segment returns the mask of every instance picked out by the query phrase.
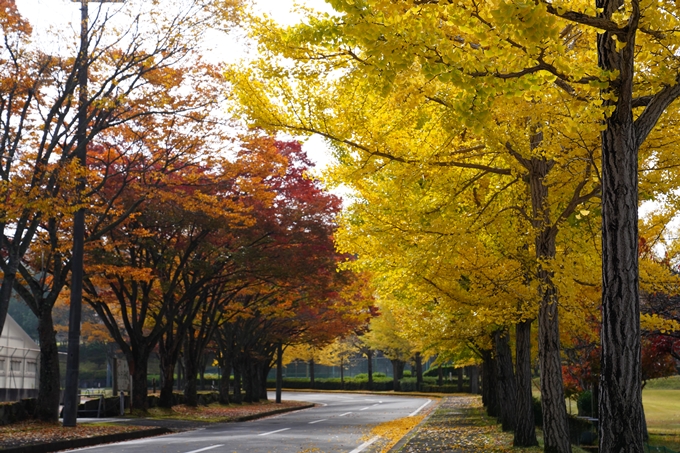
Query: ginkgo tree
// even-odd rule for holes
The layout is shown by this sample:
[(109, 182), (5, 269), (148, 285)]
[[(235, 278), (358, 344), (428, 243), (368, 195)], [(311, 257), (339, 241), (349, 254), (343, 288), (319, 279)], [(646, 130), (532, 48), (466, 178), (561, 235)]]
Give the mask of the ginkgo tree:
[[(322, 97), (323, 90), (317, 85), (314, 92), (285, 91), (286, 81), (277, 81), (280, 91), (269, 89), (272, 94), (291, 99), (290, 113), (264, 99), (263, 87), (252, 74), (238, 79), (249, 113), (264, 125), (317, 132), (335, 140), (340, 163), (333, 177), (354, 187), (365, 200), (357, 204), (360, 208), (380, 204), (387, 214), (361, 220), (423, 237), (431, 235), (443, 246), (449, 238), (482, 228), (486, 222), (494, 222), (498, 226), (511, 214), (519, 214), (526, 224), (514, 220), (507, 226), (510, 232), (527, 230), (532, 233), (518, 244), (516, 238), (497, 242), (518, 251), (527, 246), (537, 261), (554, 259), (555, 235), (559, 224), (572, 215), (581, 204), (597, 194), (598, 186), (589, 179), (593, 165), (591, 150), (578, 144), (574, 145), (584, 158), (561, 161), (562, 167), (544, 156), (548, 149), (561, 155), (568, 152), (554, 143), (562, 134), (556, 127), (544, 127), (539, 134), (531, 120), (541, 113), (558, 116), (560, 103), (541, 107), (534, 102), (515, 100), (513, 112), (522, 111), (527, 115), (518, 121), (504, 122), (507, 111), (499, 110), (484, 136), (461, 123), (453, 123), (445, 85), (429, 82), (430, 86), (439, 88), (441, 97), (435, 101), (421, 93), (421, 87), (429, 84), (412, 71), (406, 71), (395, 84), (395, 92), (387, 97), (371, 89), (371, 82), (363, 79), (358, 69), (357, 73), (343, 77), (335, 88), (334, 102), (343, 115), (333, 113), (330, 103), (321, 99), (313, 99), (318, 108), (300, 115), (296, 100), (305, 105), (315, 93)], [(534, 271), (545, 287), (540, 313), (545, 329), (540, 330), (545, 336), (541, 342), (544, 376), (557, 375), (556, 379), (544, 379), (544, 401), (548, 415), (553, 404), (566, 429), (566, 411), (561, 394), (561, 374), (556, 305), (553, 301), (556, 293), (545, 263)], [(422, 268), (430, 269), (445, 266), (436, 255), (430, 255), (429, 262), (419, 266), (411, 262), (412, 274)], [(561, 190), (550, 196), (543, 183), (552, 168), (559, 179), (550, 182)], [(526, 419), (530, 421), (530, 383), (527, 378), (525, 389)], [(459, 225), (452, 224), (456, 211), (468, 214)], [(346, 251), (367, 253), (365, 246)], [(405, 256), (423, 249), (400, 250)], [(393, 241), (383, 237), (384, 249)], [(525, 374), (530, 372), (529, 361), (525, 361)], [(583, 179), (574, 179), (572, 174), (584, 174)], [(362, 93), (361, 103), (356, 101), (357, 93)], [(377, 236), (367, 235), (369, 241)], [(378, 175), (369, 181), (373, 173)], [(268, 72), (261, 73), (266, 79)]]
[[(329, 2), (341, 15), (310, 17), (307, 25), (282, 32), (268, 24), (256, 30), (273, 54), (257, 68), (267, 86), (237, 78), (249, 97), (249, 114), (268, 125), (321, 134), (351, 149), (344, 155), (366, 151), (380, 167), (388, 159), (414, 160), (399, 154), (381, 157), (382, 146), (367, 146), (356, 133), (374, 118), (367, 114), (349, 120), (334, 112), (340, 95), (337, 80), (345, 81), (348, 73), (360, 72), (366, 81), (363, 91), (355, 83), (344, 95), (365, 108), (366, 85), (383, 95), (398, 96), (406, 73), (414, 90), (400, 98), (400, 109), (410, 109), (419, 97), (450, 108), (443, 120), (463, 124), (478, 133), (495, 124), (492, 112), (520, 97), (535, 104), (537, 115), (515, 115), (530, 120), (522, 129), (527, 147), (508, 149), (537, 181), (532, 189), (539, 193), (550, 188), (548, 170), (574, 156), (574, 147), (590, 152), (580, 179), (566, 206), (552, 212), (538, 199), (530, 216), (538, 231), (536, 246), (543, 258), (552, 259), (555, 232), (585, 198), (603, 193), (603, 344), (607, 345), (603, 354), (601, 447), (605, 450), (641, 451), (639, 363), (639, 301), (637, 287), (637, 195), (639, 151), (649, 136), (665, 129), (663, 124), (656, 128), (658, 120), (680, 93), (673, 51), (676, 34), (675, 4), (646, 4), (636, 1), (569, 2), (449, 2), (433, 0), (419, 0), (404, 2)], [(539, 334), (543, 337), (542, 370), (550, 383), (544, 390), (560, 388), (558, 332), (547, 318), (557, 313), (556, 293), (550, 286), (554, 271), (542, 261), (538, 271), (543, 282)], [(546, 451), (569, 451), (569, 446), (561, 391), (546, 395)], [(308, 83), (320, 74), (329, 76), (312, 88), (333, 94), (326, 99), (315, 95)], [(562, 111), (557, 117), (539, 117), (540, 109), (547, 104)], [(278, 55), (294, 59), (299, 65), (273, 68)], [(557, 141), (545, 133), (550, 127), (571, 134)], [(280, 78), (271, 84), (272, 76), (293, 76), (306, 82), (292, 84)], [(374, 143), (383, 138), (386, 128), (372, 130)], [(265, 90), (276, 102), (269, 104), (261, 94)], [(600, 174), (599, 153), (604, 157)], [(287, 113), (279, 107), (288, 103)]]

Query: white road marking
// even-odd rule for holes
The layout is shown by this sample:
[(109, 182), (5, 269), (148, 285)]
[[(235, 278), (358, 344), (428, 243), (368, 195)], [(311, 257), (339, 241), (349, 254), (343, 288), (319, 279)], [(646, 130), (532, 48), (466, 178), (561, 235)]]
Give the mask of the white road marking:
[(318, 420), (307, 423), (309, 424), (313, 424), (328, 420), (329, 419), (320, 419), (322, 420)]
[(378, 436), (373, 437), (373, 438), (362, 444), (355, 449), (348, 453), (359, 453), (375, 442), (381, 438)]
[(431, 400), (428, 399), (426, 403), (425, 403), (421, 406), (415, 411), (408, 415), (410, 417), (417, 415), (419, 412), (429, 404), (431, 403)]
[(374, 404), (373, 403), (372, 407), (378, 406), (380, 404), (378, 403)]
[(371, 407), (365, 407), (361, 409), (359, 410), (362, 411), (369, 409)]
[(187, 453), (196, 453), (205, 451), (213, 449), (219, 447), (223, 446), (225, 444), (220, 444), (218, 445), (214, 445), (212, 446), (186, 452)]
[(353, 412), (347, 412), (345, 413), (344, 413), (340, 415), (339, 416), (339, 417), (343, 417), (343, 416), (351, 414)]
[(292, 429), (290, 428), (285, 428), (281, 429), (269, 432), (259, 434), (258, 436), (264, 436), (280, 432)]

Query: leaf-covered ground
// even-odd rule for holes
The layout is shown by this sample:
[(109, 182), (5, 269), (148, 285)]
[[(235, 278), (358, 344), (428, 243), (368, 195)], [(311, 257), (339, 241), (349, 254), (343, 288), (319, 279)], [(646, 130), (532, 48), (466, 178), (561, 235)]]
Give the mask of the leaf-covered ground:
[[(111, 423), (88, 423), (79, 422), (76, 427), (66, 428), (59, 424), (51, 424), (34, 421), (29, 421), (0, 426), (0, 451), (4, 448), (52, 442), (59, 440), (66, 440), (91, 437), (148, 429), (150, 426), (144, 426), (146, 418), (135, 418), (133, 419), (123, 419), (119, 422)], [(188, 420), (204, 422), (225, 422), (259, 414), (264, 415), (280, 409), (304, 406), (309, 403), (294, 401), (285, 401), (280, 404), (269, 402), (250, 404), (223, 406), (218, 405), (202, 406), (195, 408), (182, 405), (176, 406), (169, 410), (152, 409), (149, 414), (149, 425), (158, 426), (163, 426), (162, 420)], [(174, 429), (176, 425), (170, 425), (169, 428)]]
[(430, 418), (420, 427), (418, 431), (400, 451), (400, 453), (424, 453), (428, 452), (449, 453), (500, 452), (538, 452), (542, 451), (539, 447), (522, 449), (512, 447), (513, 437), (512, 433), (504, 433), (495, 421), (484, 414), (481, 403), (481, 398), (477, 396), (455, 396), (445, 398)]
[(141, 426), (133, 426), (118, 424), (108, 424), (80, 423), (76, 427), (66, 428), (62, 427), (61, 424), (52, 424), (35, 421), (24, 421), (26, 422), (15, 423), (10, 425), (0, 426), (0, 449), (5, 448), (36, 444), (47, 443), (58, 441), (92, 437), (125, 432), (135, 431), (149, 428)]
[(297, 407), (308, 406), (309, 403), (297, 401), (283, 401), (279, 404), (268, 401), (264, 401), (256, 404), (248, 404), (224, 406), (217, 404), (212, 404), (208, 406), (191, 407), (184, 405), (173, 406), (170, 410), (167, 409), (155, 408), (149, 410), (149, 416), (156, 419), (167, 419), (188, 420), (210, 422), (227, 422), (272, 411)]

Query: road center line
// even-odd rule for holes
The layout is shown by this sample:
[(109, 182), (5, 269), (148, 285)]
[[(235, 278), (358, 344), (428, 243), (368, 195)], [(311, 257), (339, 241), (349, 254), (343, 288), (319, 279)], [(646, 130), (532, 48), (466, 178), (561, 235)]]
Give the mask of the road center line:
[(224, 444), (218, 444), (220, 445), (215, 445), (199, 449), (187, 452), (185, 453), (196, 453), (205, 451), (213, 449), (219, 447), (224, 446)]
[(320, 419), (322, 420), (318, 420), (307, 423), (309, 424), (313, 424), (328, 420), (329, 419)]
[(427, 402), (426, 402), (416, 410), (407, 416), (411, 417), (416, 415), (424, 408), (429, 404), (432, 402), (428, 398)]
[(290, 428), (285, 428), (281, 429), (269, 432), (259, 434), (259, 436), (264, 436), (280, 432), (292, 429)]
[(375, 442), (381, 437), (377, 436), (376, 436), (362, 444), (355, 449), (350, 452), (351, 453), (358, 453), (362, 451)]
[(344, 413), (340, 415), (339, 416), (339, 417), (343, 417), (343, 416), (351, 414), (353, 412), (347, 412), (345, 413)]

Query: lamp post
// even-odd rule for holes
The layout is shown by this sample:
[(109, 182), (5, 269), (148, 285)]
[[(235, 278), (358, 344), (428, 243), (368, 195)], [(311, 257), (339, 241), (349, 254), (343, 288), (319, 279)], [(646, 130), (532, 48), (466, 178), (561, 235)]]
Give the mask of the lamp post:
[[(76, 427), (78, 396), (79, 351), (82, 300), (85, 218), (85, 208), (81, 206), (74, 215), (73, 234), (73, 245), (71, 261), (71, 274), (72, 278), (70, 300), (68, 343), (63, 415), (63, 427)], [(81, 18), (80, 47), (78, 57), (78, 79), (79, 91), (78, 124), (76, 135), (76, 150), (75, 157), (79, 162), (84, 170), (87, 164), (86, 160), (88, 109), (88, 93), (87, 89), (88, 77), (88, 1), (107, 2), (120, 2), (124, 0), (71, 0), (81, 2)], [(79, 179), (77, 188), (78, 202), (82, 203), (81, 195), (84, 191), (86, 183), (86, 178), (83, 174)]]

